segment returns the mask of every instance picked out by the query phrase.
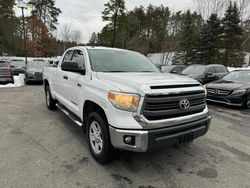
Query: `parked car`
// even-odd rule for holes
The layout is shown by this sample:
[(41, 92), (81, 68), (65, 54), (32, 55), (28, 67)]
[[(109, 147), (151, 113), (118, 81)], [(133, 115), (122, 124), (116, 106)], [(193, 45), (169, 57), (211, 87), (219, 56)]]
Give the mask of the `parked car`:
[(162, 72), (169, 73), (178, 74), (182, 74), (180, 73), (188, 67), (184, 65), (170, 65), (168, 66), (162, 66), (161, 68)]
[(18, 75), (22, 73), (25, 73), (25, 61), (21, 59), (11, 59), (10, 61), (10, 65), (13, 71), (14, 75)]
[(103, 163), (107, 162), (112, 156), (112, 149), (119, 149), (128, 150), (136, 152), (144, 152), (190, 142), (206, 133), (209, 127), (211, 118), (209, 114), (205, 100), (205, 90), (200, 83), (195, 80), (185, 77), (162, 73), (144, 56), (139, 53), (120, 49), (99, 47), (83, 47), (74, 47), (69, 49), (64, 53), (64, 57), (59, 63), (57, 67), (45, 67), (43, 75), (47, 109), (53, 110), (57, 107), (78, 125), (84, 127), (89, 148), (92, 155), (98, 162)]
[(180, 74), (188, 76), (199, 81), (203, 85), (208, 83), (219, 79), (224, 76), (229, 72), (227, 68), (223, 65), (212, 64), (210, 65), (191, 65)]
[(230, 105), (241, 106), (246, 108), (250, 108), (250, 70), (238, 70), (231, 72), (221, 79), (217, 81), (215, 81), (211, 83), (206, 86), (208, 94), (207, 100), (210, 101), (227, 104)]
[(10, 66), (7, 61), (3, 60), (0, 60), (0, 84), (7, 84), (12, 83), (13, 85), (14, 81), (13, 72)]
[(42, 82), (43, 80), (42, 74), (43, 70), (44, 67), (48, 65), (46, 61), (30, 61), (27, 63), (27, 67), (25, 71), (25, 83), (28, 84), (31, 82)]

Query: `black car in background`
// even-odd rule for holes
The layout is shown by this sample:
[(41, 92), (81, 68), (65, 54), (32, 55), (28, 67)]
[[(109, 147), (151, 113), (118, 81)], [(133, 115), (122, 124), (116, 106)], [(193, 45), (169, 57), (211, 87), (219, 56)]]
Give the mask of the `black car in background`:
[(162, 66), (161, 68), (162, 72), (169, 73), (178, 74), (182, 74), (180, 73), (188, 67), (184, 65), (170, 65), (168, 66)]
[(210, 101), (227, 104), (230, 105), (241, 106), (246, 108), (250, 108), (250, 70), (237, 70), (232, 72), (231, 72), (221, 79), (219, 80), (206, 85), (207, 91), (208, 93), (207, 100)]
[(10, 66), (7, 61), (3, 60), (0, 60), (0, 84), (7, 84), (12, 83), (13, 85), (14, 81), (13, 72)]
[(27, 63), (27, 67), (25, 71), (25, 83), (28, 84), (31, 82), (42, 82), (43, 80), (42, 72), (44, 67), (48, 65), (46, 61), (36, 61), (32, 60), (34, 61), (30, 61)]
[(18, 75), (22, 73), (22, 74), (25, 73), (25, 61), (21, 59), (11, 59), (13, 60), (9, 60), (11, 61), (9, 62), (14, 74), (14, 75)]
[(226, 75), (229, 71), (228, 70), (224, 65), (211, 64), (209, 65), (191, 65), (182, 72), (181, 74), (185, 76), (188, 76), (199, 81), (203, 85), (208, 83), (219, 79)]

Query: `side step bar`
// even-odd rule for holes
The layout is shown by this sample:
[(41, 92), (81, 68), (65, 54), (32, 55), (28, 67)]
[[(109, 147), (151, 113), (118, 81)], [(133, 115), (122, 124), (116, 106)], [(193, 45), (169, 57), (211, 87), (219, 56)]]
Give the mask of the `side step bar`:
[(65, 114), (74, 122), (80, 127), (82, 127), (82, 125), (83, 125), (81, 121), (76, 115), (71, 112), (65, 107), (62, 105), (58, 103), (56, 105), (58, 108), (59, 109)]

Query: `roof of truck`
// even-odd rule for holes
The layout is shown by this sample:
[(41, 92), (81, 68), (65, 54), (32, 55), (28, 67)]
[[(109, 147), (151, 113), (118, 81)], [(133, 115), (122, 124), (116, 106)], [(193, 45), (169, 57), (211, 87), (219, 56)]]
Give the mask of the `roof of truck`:
[(76, 46), (69, 49), (81, 48), (90, 49), (98, 49), (113, 50), (118, 50), (125, 51), (129, 51), (129, 50), (117, 48), (106, 47), (102, 46)]

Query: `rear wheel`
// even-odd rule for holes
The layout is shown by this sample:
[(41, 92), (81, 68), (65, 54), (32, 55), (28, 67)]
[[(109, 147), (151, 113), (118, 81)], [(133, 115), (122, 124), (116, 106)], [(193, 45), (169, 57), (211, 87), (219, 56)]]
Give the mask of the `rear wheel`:
[(87, 125), (87, 139), (89, 148), (92, 155), (94, 159), (98, 162), (102, 164), (109, 162), (111, 160), (111, 156), (113, 149), (111, 145), (107, 123), (103, 117), (96, 112), (92, 112), (89, 116), (88, 118)]
[(29, 85), (31, 83), (26, 79), (24, 80), (25, 84), (25, 85)]
[(245, 108), (250, 109), (250, 93), (246, 98), (244, 105)]
[(56, 100), (55, 100), (52, 98), (49, 85), (46, 85), (45, 87), (45, 91), (46, 105), (49, 110), (55, 110), (56, 108)]

